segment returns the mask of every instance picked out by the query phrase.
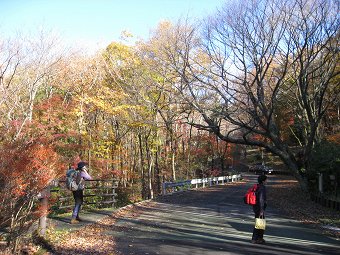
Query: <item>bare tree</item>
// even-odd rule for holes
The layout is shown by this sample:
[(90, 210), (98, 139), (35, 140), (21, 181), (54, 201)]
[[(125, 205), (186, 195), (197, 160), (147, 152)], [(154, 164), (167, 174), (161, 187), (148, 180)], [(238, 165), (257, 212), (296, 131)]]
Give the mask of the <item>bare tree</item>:
[[(213, 132), (221, 139), (229, 142), (262, 147), (279, 156), (305, 188), (304, 174), (308, 168), (309, 156), (316, 141), (320, 139), (319, 132), (320, 123), (329, 106), (339, 99), (339, 91), (333, 79), (339, 75), (336, 66), (339, 61), (339, 1), (304, 0), (270, 1), (272, 0), (250, 1), (234, 1), (231, 5), (226, 5), (213, 17), (207, 20), (204, 31), (204, 38), (201, 42), (195, 28), (187, 24), (180, 24), (172, 30), (177, 31), (175, 43), (163, 50), (168, 53), (166, 61), (171, 62), (170, 66), (177, 72), (178, 78), (173, 85), (180, 91), (184, 101), (203, 116), (207, 125), (191, 124)], [(303, 128), (302, 135), (298, 137), (300, 150), (299, 157), (284, 138), (283, 133), (290, 125), (283, 125), (278, 115), (283, 112), (294, 124), (299, 123)]]
[(33, 40), (19, 36), (13, 39), (0, 41), (0, 109), (2, 117), (1, 122), (2, 126), (6, 126), (13, 121), (17, 121), (17, 128), (16, 137), (19, 135), (26, 122), (32, 119), (33, 110), (37, 95), (44, 87), (48, 86), (48, 81), (56, 71), (55, 65), (61, 58), (61, 53), (58, 49), (58, 43), (56, 38), (41, 32), (38, 37)]

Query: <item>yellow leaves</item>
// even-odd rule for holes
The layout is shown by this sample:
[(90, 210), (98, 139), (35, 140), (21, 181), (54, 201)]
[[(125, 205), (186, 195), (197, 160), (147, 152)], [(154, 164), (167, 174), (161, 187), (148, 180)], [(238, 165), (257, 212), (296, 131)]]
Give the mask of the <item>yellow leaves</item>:
[(103, 54), (104, 59), (108, 65), (109, 63), (112, 68), (112, 65), (125, 66), (127, 66), (127, 63), (132, 63), (135, 59), (133, 55), (134, 55), (131, 47), (128, 46), (120, 43), (114, 42), (108, 46)]
[(88, 105), (90, 109), (87, 110), (99, 110), (104, 113), (116, 116), (118, 115), (123, 117), (127, 117), (130, 113), (131, 110), (138, 110), (138, 108), (140, 107), (127, 104), (123, 104), (117, 105), (116, 104), (122, 102), (120, 101), (112, 101), (102, 97), (88, 97), (87, 100)]
[(124, 44), (116, 42), (112, 42), (108, 47), (107, 45), (106, 52), (106, 53), (111, 54), (123, 53), (127, 54), (129, 51), (130, 47)]
[(77, 108), (76, 107), (73, 111), (74, 115), (77, 117), (82, 117), (84, 113), (79, 109)]
[(113, 144), (114, 146), (114, 142), (110, 141), (97, 140), (92, 143), (92, 152), (99, 158), (110, 159), (111, 157), (111, 155), (110, 151), (112, 147)]
[(95, 90), (84, 91), (82, 95), (77, 98), (77, 101), (79, 101), (78, 106), (73, 112), (76, 117), (81, 118), (86, 114), (99, 111), (106, 114), (126, 116), (128, 114), (128, 110), (135, 107), (128, 104), (123, 104), (127, 97), (127, 94), (121, 91), (111, 89), (105, 86), (100, 86)]
[(74, 115), (79, 118), (83, 118), (85, 114), (89, 114), (91, 112), (100, 112), (105, 114), (115, 116), (119, 116), (125, 119), (129, 119), (136, 114), (144, 116), (150, 115), (152, 112), (147, 111), (145, 106), (141, 105), (134, 104), (135, 102), (129, 98), (127, 94), (123, 92), (117, 91), (112, 90), (104, 86), (103, 86), (94, 91), (91, 93), (84, 93), (81, 98), (78, 98), (79, 102), (79, 107), (73, 111)]

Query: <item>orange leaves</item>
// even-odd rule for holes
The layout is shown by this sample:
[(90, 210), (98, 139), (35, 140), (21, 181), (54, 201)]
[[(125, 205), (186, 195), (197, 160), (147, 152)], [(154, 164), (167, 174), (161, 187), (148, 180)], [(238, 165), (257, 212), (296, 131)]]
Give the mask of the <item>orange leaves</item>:
[[(35, 197), (48, 185), (50, 181), (63, 173), (65, 168), (61, 163), (61, 159), (55, 150), (55, 145), (53, 140), (53, 136), (49, 135), (49, 132), (33, 125), (25, 127), (17, 140), (11, 140), (7, 134), (3, 132), (0, 157), (0, 181), (3, 185), (0, 186), (0, 210), (2, 216), (7, 217), (11, 215), (19, 215), (19, 213), (25, 213), (33, 218), (35, 214), (31, 214), (31, 210), (35, 211), (32, 206), (32, 201), (35, 201)], [(27, 208), (24, 210), (19, 208)]]
[(332, 135), (329, 135), (327, 138), (328, 141), (332, 143), (340, 144), (340, 132)]
[(9, 190), (5, 191), (11, 193), (15, 197), (21, 196), (28, 193), (37, 193), (47, 186), (50, 181), (57, 176), (60, 169), (66, 169), (59, 164), (59, 157), (53, 149), (53, 146), (49, 144), (43, 144), (37, 139), (36, 141), (21, 145), (17, 147), (17, 143), (11, 143), (5, 146), (4, 151), (0, 156), (2, 164), (0, 169), (2, 177), (8, 185)]
[(48, 131), (43, 132), (41, 127), (35, 125), (31, 125), (23, 128), (21, 134), (16, 140), (10, 139), (6, 133), (2, 133), (2, 139), (0, 157), (0, 220), (1, 218), (0, 227), (4, 226), (9, 227), (9, 239), (11, 244), (15, 244), (16, 240), (33, 224), (36, 219), (47, 212), (47, 208), (41, 209), (37, 202), (37, 195), (41, 192), (48, 186), (51, 180), (55, 178), (63, 172), (65, 167), (60, 164), (61, 160), (54, 147), (54, 142), (51, 135)]

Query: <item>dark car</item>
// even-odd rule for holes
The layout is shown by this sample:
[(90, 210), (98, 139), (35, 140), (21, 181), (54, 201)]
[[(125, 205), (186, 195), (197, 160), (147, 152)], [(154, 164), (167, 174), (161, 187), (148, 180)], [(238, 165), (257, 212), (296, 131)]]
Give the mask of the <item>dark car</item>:
[(254, 172), (256, 174), (271, 174), (273, 171), (273, 169), (267, 166), (262, 164), (263, 163), (259, 163), (254, 165), (249, 168), (249, 171)]

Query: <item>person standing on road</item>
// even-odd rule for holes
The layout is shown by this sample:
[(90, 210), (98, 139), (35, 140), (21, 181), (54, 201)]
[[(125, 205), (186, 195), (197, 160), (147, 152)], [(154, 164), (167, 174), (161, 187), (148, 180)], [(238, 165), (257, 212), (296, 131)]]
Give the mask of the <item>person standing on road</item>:
[[(260, 175), (258, 178), (258, 187), (256, 193), (256, 203), (257, 204), (253, 205), (253, 210), (255, 214), (255, 218), (265, 218), (265, 214), (264, 213), (267, 206), (266, 197), (266, 188), (265, 184), (267, 179), (267, 175)], [(263, 238), (264, 232), (265, 231), (261, 229), (257, 229), (254, 227), (252, 238), (252, 243), (260, 244), (264, 244), (265, 240)]]
[(85, 186), (85, 180), (90, 180), (94, 179), (87, 173), (87, 164), (82, 161), (78, 163), (78, 166), (76, 170), (79, 172), (77, 176), (77, 182), (79, 186), (78, 190), (74, 191), (72, 191), (75, 203), (75, 204), (72, 215), (71, 224), (76, 224), (83, 220), (79, 217), (80, 208), (83, 203), (83, 193)]

